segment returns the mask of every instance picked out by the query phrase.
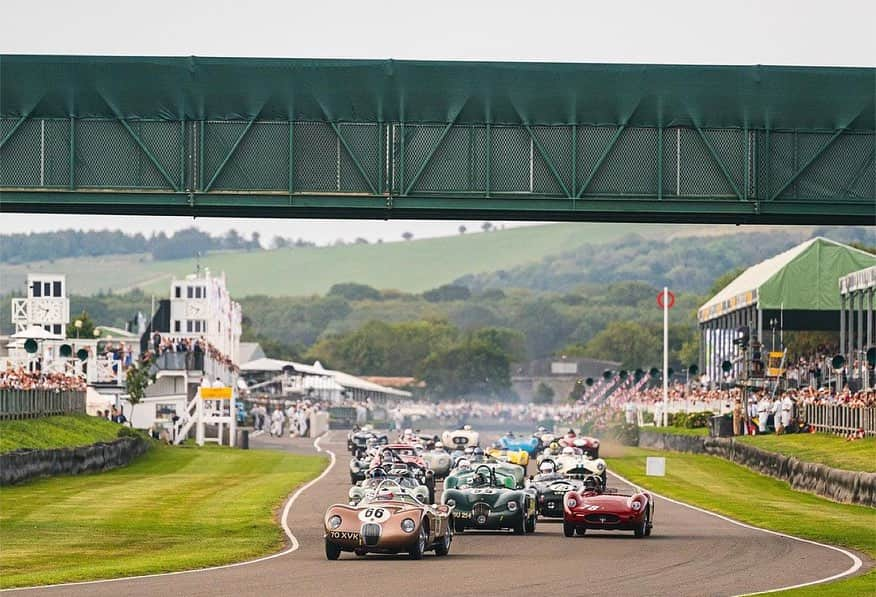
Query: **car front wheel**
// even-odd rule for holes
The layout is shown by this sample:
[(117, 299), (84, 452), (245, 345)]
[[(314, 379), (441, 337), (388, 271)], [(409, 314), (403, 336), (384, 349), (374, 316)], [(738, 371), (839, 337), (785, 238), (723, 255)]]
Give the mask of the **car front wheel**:
[(572, 524), (564, 522), (563, 527), (564, 536), (567, 537), (573, 537), (575, 532), (575, 528)]
[(414, 543), (409, 552), (410, 559), (414, 560), (418, 560), (422, 559), (428, 537), (425, 525), (424, 523), (420, 528), (417, 539)]
[(339, 546), (327, 540), (325, 542), (325, 555), (328, 560), (337, 560), (340, 556), (342, 550)]

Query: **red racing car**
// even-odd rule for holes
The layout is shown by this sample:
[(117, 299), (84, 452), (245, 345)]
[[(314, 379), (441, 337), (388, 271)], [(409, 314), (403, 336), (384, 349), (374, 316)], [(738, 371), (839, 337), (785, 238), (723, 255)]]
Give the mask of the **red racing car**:
[(654, 500), (649, 493), (641, 491), (625, 494), (619, 493), (615, 488), (602, 490), (597, 478), (586, 479), (582, 490), (567, 492), (564, 497), (564, 535), (569, 538), (576, 534), (584, 535), (587, 529), (598, 530), (618, 530), (633, 531), (636, 537), (645, 537), (650, 536), (653, 524), (654, 508)]

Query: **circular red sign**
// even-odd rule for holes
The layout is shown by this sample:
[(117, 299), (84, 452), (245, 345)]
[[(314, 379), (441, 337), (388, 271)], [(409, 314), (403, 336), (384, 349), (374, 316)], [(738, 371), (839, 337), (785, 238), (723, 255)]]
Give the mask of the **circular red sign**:
[[(671, 291), (667, 291), (669, 299), (668, 308), (670, 309), (674, 306), (675, 302), (675, 295)], [(664, 292), (661, 291), (657, 296), (657, 303), (660, 308), (664, 308), (663, 296), (664, 298)]]

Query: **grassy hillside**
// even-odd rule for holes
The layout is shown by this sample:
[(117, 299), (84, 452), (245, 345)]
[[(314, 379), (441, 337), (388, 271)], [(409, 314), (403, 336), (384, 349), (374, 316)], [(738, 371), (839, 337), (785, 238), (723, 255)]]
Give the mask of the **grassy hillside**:
[(83, 415), (69, 415), (20, 420), (8, 420), (0, 421), (0, 453), (21, 449), (46, 449), (82, 446), (99, 442), (110, 442), (118, 437), (120, 425), (95, 417)]
[[(202, 258), (201, 263), (215, 271), (226, 271), (232, 291), (237, 296), (260, 294), (276, 296), (321, 294), (337, 282), (360, 282), (379, 288), (392, 288), (410, 292), (419, 292), (451, 281), (463, 275), (505, 269), (537, 262), (544, 256), (569, 250), (587, 243), (599, 243), (616, 240), (630, 234), (656, 237), (666, 234), (667, 226), (612, 224), (552, 224), (405, 242), (245, 252), (217, 252)], [(139, 288), (162, 295), (168, 291), (168, 282), (173, 275), (180, 276), (193, 272), (196, 265), (195, 260), (154, 261), (147, 255), (135, 254), (69, 259), (59, 255), (57, 260), (16, 265), (0, 264), (0, 295), (22, 290), (26, 273), (39, 271), (67, 273), (70, 292), (77, 294), (94, 294), (111, 290), (115, 292)], [(675, 233), (682, 234), (690, 227), (669, 226)]]

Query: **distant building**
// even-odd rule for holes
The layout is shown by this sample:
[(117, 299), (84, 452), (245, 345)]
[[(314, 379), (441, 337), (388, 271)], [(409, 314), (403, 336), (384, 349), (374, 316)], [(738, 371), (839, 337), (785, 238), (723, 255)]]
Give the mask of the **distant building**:
[[(168, 426), (175, 413), (183, 421), (192, 420), (197, 402), (193, 399), (202, 385), (237, 387), (237, 366), (240, 362), (242, 310), (238, 302), (233, 301), (227, 289), (225, 274), (214, 276), (207, 270), (171, 281), (168, 299), (161, 300), (140, 340), (140, 350), (154, 352), (155, 382), (147, 388), (145, 401), (136, 407), (132, 419), (135, 427), (143, 428)], [(188, 427), (181, 427), (178, 433), (187, 434)]]
[(543, 383), (554, 390), (555, 401), (562, 401), (568, 396), (575, 386), (576, 382), (587, 378), (599, 379), (606, 370), (617, 371), (622, 363), (618, 362), (587, 358), (567, 357), (550, 357), (511, 365), (512, 388), (523, 401), (527, 402), (532, 400), (539, 385)]

